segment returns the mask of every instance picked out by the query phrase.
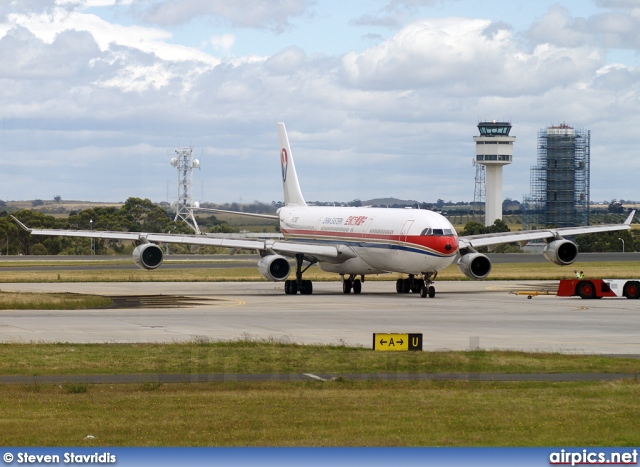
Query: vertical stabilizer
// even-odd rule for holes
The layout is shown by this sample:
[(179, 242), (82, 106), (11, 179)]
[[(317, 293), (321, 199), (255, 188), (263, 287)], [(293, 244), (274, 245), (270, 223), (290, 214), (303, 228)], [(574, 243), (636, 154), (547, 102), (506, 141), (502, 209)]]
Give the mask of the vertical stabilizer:
[(278, 126), (278, 137), (280, 149), (280, 157), (281, 163), (283, 184), (285, 205), (303, 206), (307, 205), (302, 195), (289, 142), (286, 131), (285, 124), (279, 121)]

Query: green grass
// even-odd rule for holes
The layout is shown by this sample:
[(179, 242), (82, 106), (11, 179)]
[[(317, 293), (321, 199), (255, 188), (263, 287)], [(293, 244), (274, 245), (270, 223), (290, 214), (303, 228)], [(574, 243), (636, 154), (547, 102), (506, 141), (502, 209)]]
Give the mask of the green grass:
[(230, 342), (196, 342), (165, 344), (92, 344), (0, 343), (0, 375), (140, 374), (240, 373), (255, 374), (286, 373), (323, 373), (334, 374), (395, 372), (432, 373), (589, 373), (595, 372), (626, 373), (638, 372), (640, 365), (638, 359), (605, 357), (596, 355), (576, 355), (506, 351), (426, 352), (375, 352), (367, 348), (358, 347), (279, 344), (268, 341), (239, 340)]
[[(267, 281), (259, 273), (256, 266), (249, 261), (246, 267), (223, 268), (202, 266), (197, 268), (179, 269), (160, 268), (150, 271), (139, 269), (107, 269), (72, 271), (61, 271), (53, 269), (49, 271), (21, 271), (18, 267), (7, 270), (0, 269), (0, 282), (18, 283), (23, 282), (210, 282)], [(568, 267), (561, 267), (549, 262), (534, 263), (494, 264), (490, 275), (487, 280), (555, 280), (573, 277), (573, 269), (584, 270), (587, 277), (612, 278), (640, 278), (640, 262), (588, 262), (578, 261)], [(339, 275), (325, 272), (314, 266), (305, 273), (304, 278), (316, 281), (339, 281)], [(438, 273), (437, 281), (468, 280), (456, 265), (452, 265)], [(393, 281), (403, 276), (396, 274), (366, 276), (368, 281), (374, 280)]]
[[(638, 446), (640, 439), (638, 428), (640, 385), (636, 379), (607, 382), (569, 382), (393, 381), (354, 381), (344, 376), (331, 381), (277, 382), (155, 383), (150, 381), (136, 384), (35, 383), (29, 384), (0, 384), (0, 444), (8, 446), (539, 446), (562, 445), (595, 446)], [(0, 344), (0, 375), (15, 375), (130, 373), (193, 373), (214, 372), (270, 373), (304, 372), (338, 374), (388, 372), (636, 372), (639, 361), (625, 358), (517, 352), (376, 352), (361, 348), (285, 345), (268, 342), (236, 341), (227, 343), (194, 342), (181, 344)]]
[(423, 382), (352, 382), (343, 380), (330, 382), (283, 383), (217, 383), (145, 385), (135, 384), (109, 385), (87, 385), (84, 391), (56, 385), (0, 385), (0, 430), (3, 434), (1, 444), (9, 446), (558, 446), (637, 446), (640, 442), (638, 427), (640, 386), (637, 381), (574, 383), (543, 383)]

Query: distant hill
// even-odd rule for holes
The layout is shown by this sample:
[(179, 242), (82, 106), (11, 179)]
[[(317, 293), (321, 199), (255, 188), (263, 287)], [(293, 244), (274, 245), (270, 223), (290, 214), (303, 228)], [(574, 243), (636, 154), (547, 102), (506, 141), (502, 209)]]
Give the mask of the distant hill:
[(404, 205), (408, 205), (406, 206), (412, 205), (419, 204), (419, 202), (415, 200), (403, 200), (391, 197), (389, 198), (379, 198), (363, 201), (362, 202), (363, 205), (383, 206)]

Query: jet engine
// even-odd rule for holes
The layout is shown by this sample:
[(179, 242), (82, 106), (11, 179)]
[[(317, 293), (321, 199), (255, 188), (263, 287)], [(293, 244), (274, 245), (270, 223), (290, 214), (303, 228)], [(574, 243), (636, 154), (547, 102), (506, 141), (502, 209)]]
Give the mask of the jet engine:
[(491, 270), (491, 261), (485, 254), (474, 252), (465, 254), (458, 260), (457, 265), (461, 272), (471, 279), (477, 280), (486, 278), (489, 274)]
[(162, 250), (158, 245), (151, 243), (145, 243), (136, 247), (133, 252), (133, 257), (135, 264), (144, 269), (151, 270), (155, 269), (162, 264), (163, 256)]
[(274, 281), (284, 281), (289, 276), (290, 270), (290, 264), (286, 258), (280, 255), (268, 255), (260, 259), (257, 266), (259, 271), (267, 280)]
[(546, 259), (560, 266), (572, 264), (576, 260), (578, 253), (578, 248), (576, 244), (566, 239), (559, 239), (548, 244), (544, 249), (543, 254)]

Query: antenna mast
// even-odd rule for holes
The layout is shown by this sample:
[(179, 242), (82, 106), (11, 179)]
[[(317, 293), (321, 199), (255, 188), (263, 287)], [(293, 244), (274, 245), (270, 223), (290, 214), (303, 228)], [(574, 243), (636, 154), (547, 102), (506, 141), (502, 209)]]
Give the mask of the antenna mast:
[(178, 182), (178, 199), (172, 205), (176, 214), (174, 220), (181, 219), (194, 230), (197, 235), (201, 233), (193, 214), (193, 207), (198, 207), (199, 203), (192, 200), (193, 184), (193, 168), (200, 168), (200, 163), (198, 159), (192, 159), (193, 147), (186, 147), (184, 148), (179, 148), (175, 150), (177, 156), (170, 160), (171, 165), (177, 168)]

